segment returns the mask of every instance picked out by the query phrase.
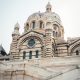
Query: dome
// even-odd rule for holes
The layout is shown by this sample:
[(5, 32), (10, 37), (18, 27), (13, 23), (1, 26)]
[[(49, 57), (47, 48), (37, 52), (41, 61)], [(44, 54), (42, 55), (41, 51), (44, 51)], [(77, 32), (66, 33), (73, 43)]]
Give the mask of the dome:
[(55, 22), (55, 21), (59, 23), (61, 23), (61, 21), (59, 15), (54, 12), (50, 12), (52, 13), (44, 13), (44, 15), (47, 19), (47, 21)]
[(32, 14), (33, 15), (30, 15), (25, 23), (24, 28), (24, 33), (31, 30), (43, 30), (43, 32), (46, 28), (46, 25), (49, 21), (52, 25), (55, 24), (61, 24), (61, 20), (59, 16), (59, 15), (54, 12), (52, 12), (52, 7), (50, 3), (49, 2), (46, 6), (46, 11), (41, 13), (40, 11)]
[(42, 13), (39, 12), (41, 11), (34, 13), (28, 17), (27, 23), (28, 22), (32, 20), (41, 19), (39, 18), (43, 17), (44, 14)]
[(19, 26), (20, 28), (18, 21), (15, 25), (14, 30), (12, 34), (13, 36), (15, 34), (20, 35), (19, 30)]
[(19, 30), (19, 26), (20, 28), (18, 21), (15, 25), (14, 29), (15, 29)]
[(34, 20), (38, 20), (36, 21), (40, 20), (47, 21), (55, 22), (55, 21), (59, 23), (61, 23), (61, 21), (59, 15), (54, 12), (52, 12), (52, 6), (49, 1), (48, 4), (46, 6), (46, 11), (42, 13), (40, 11), (35, 13), (34, 13), (28, 17), (27, 22), (32, 22)]

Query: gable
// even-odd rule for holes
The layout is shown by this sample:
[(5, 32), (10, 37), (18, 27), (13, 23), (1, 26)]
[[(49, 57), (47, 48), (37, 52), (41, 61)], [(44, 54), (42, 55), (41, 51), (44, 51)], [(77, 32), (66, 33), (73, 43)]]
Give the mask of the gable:
[(18, 42), (18, 46), (24, 42), (31, 37), (33, 37), (39, 40), (43, 46), (44, 41), (44, 37), (45, 35), (41, 33), (34, 31), (30, 31), (26, 33), (19, 37)]
[(38, 35), (45, 36), (45, 34), (35, 31), (30, 31), (20, 36), (19, 38), (21, 38), (26, 35), (31, 35), (29, 34), (33, 35), (31, 34)]

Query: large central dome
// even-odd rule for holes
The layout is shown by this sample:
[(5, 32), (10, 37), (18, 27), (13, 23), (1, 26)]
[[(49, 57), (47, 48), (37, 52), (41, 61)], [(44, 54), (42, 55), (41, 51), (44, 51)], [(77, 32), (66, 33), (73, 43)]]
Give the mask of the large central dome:
[(48, 1), (48, 4), (46, 6), (46, 12), (41, 13), (40, 11), (32, 14), (32, 15), (29, 16), (27, 22), (33, 22), (31, 21), (35, 20), (39, 21), (40, 20), (48, 22), (48, 21), (55, 22), (55, 21), (59, 23), (61, 23), (61, 21), (59, 15), (54, 12), (52, 12), (52, 7), (50, 3)]
[(42, 13), (38, 12), (37, 13), (33, 13), (33, 14), (29, 16), (27, 22), (30, 22), (34, 20), (43, 20), (44, 21), (45, 19), (46, 22), (49, 21), (53, 22), (56, 21), (59, 23), (61, 23), (61, 21), (59, 15), (54, 12), (46, 12)]
[(44, 32), (45, 34), (45, 30), (48, 28), (48, 29), (52, 29), (53, 33), (54, 34), (55, 32), (55, 35), (52, 35), (55, 36), (56, 34), (57, 37), (61, 37), (62, 36), (63, 38), (64, 34), (63, 36), (64, 32), (64, 28), (62, 27), (61, 20), (59, 16), (59, 15), (54, 12), (52, 12), (52, 7), (50, 3), (48, 1), (48, 4), (46, 6), (46, 11), (41, 13), (40, 11), (32, 14), (32, 15), (29, 16), (25, 24), (24, 28), (24, 32), (27, 32), (31, 30), (36, 30), (36, 31), (41, 33)]

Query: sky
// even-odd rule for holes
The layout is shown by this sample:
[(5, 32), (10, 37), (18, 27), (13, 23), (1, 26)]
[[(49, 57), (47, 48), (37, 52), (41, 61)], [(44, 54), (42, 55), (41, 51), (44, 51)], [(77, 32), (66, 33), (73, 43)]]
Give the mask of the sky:
[(52, 7), (52, 11), (57, 13), (60, 17), (61, 18), (62, 24), (64, 28), (65, 32), (64, 36), (66, 40), (69, 37), (73, 38), (74, 37), (80, 37), (80, 29), (79, 31), (80, 27), (80, 0), (0, 0), (0, 45), (1, 43), (7, 53), (9, 53), (11, 41), (12, 41), (12, 33), (14, 29), (14, 25), (18, 22), (20, 25), (20, 32), (22, 33), (24, 29), (24, 24), (27, 20), (28, 17), (32, 14), (36, 12), (45, 12), (45, 7), (48, 2), (50, 2), (53, 8)]

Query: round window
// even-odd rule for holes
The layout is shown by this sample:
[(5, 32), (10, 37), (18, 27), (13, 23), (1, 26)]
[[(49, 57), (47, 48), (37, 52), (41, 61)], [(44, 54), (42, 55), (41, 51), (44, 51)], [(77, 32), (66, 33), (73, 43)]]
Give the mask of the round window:
[(34, 39), (30, 39), (28, 42), (28, 46), (31, 47), (33, 47), (35, 44), (35, 40)]

